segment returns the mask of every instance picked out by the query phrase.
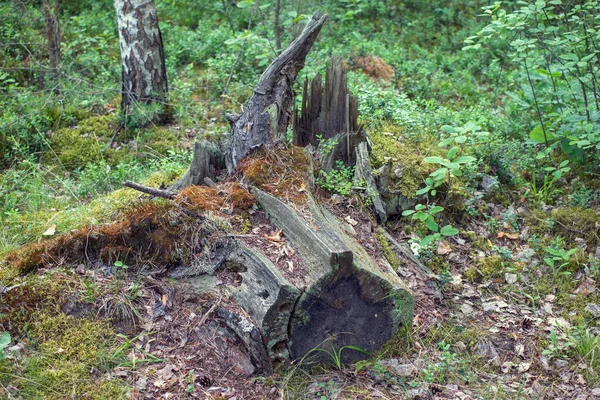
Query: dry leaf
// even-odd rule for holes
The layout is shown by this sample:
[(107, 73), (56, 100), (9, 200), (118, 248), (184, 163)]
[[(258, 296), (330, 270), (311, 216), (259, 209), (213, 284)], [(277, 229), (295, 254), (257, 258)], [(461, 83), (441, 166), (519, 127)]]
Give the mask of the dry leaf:
[(596, 288), (596, 286), (595, 282), (591, 279), (585, 279), (580, 282), (580, 283), (574, 293), (577, 294), (589, 295), (595, 292)]
[(512, 233), (502, 232), (498, 232), (497, 237), (497, 238), (501, 238), (505, 237), (512, 240), (515, 240), (519, 238), (519, 233)]
[(281, 242), (282, 240), (282, 230), (280, 230), (276, 232), (271, 231), (269, 235), (265, 234), (264, 235), (265, 238), (270, 241), (275, 242)]
[(168, 297), (165, 293), (163, 296), (162, 294), (161, 300), (161, 304), (162, 302), (163, 306), (166, 306), (168, 301)]
[(358, 223), (359, 222), (355, 220), (349, 216), (346, 216), (344, 220), (352, 226), (356, 226)]
[(55, 235), (56, 231), (56, 226), (57, 225), (53, 224), (41, 235), (46, 236), (51, 236)]
[(438, 246), (437, 251), (438, 255), (444, 255), (449, 253), (452, 252), (452, 249), (450, 245), (447, 241), (441, 241)]

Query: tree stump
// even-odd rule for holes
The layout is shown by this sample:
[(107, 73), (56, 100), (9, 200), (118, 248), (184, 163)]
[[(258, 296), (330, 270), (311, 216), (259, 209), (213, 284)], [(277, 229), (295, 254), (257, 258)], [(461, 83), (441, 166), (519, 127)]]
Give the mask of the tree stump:
[[(257, 189), (253, 189), (259, 205), (264, 209), (275, 226), (282, 230), (294, 249), (302, 259), (306, 270), (305, 287), (298, 287), (288, 281), (267, 258), (258, 251), (238, 243), (220, 267), (236, 271), (241, 279), (241, 283), (229, 289), (237, 304), (247, 312), (261, 332), (268, 356), (275, 367), (290, 360), (299, 360), (310, 353), (312, 359), (322, 361), (328, 356), (323, 352), (315, 352), (314, 349), (337, 350), (344, 346), (356, 346), (370, 352), (378, 350), (401, 327), (411, 326), (414, 309), (414, 299), (412, 293), (387, 262), (373, 260), (350, 233), (345, 232), (344, 223), (327, 210), (310, 199), (311, 223), (281, 200)], [(366, 358), (365, 353), (348, 349), (342, 353), (342, 361), (350, 362)]]
[(315, 12), (312, 16), (302, 32), (271, 64), (262, 75), (241, 116), (229, 116), (232, 130), (226, 156), (226, 163), (228, 171), (231, 175), (236, 170), (239, 162), (257, 148), (263, 146), (270, 146), (286, 132), (291, 116), (293, 97), (292, 88), (298, 74), (304, 65), (304, 61), (324, 23), (328, 17)]

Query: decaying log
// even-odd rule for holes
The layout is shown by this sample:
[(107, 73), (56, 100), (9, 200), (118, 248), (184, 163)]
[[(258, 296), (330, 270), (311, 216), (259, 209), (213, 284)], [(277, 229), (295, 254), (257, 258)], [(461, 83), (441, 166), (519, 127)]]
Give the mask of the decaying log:
[(333, 168), (335, 161), (342, 160), (345, 165), (354, 165), (356, 160), (354, 150), (357, 145), (364, 140), (362, 128), (358, 123), (358, 98), (351, 94), (347, 86), (347, 72), (343, 65), (342, 60), (334, 57), (326, 71), (325, 84), (323, 85), (320, 73), (312, 80), (309, 91), (307, 79), (304, 86), (301, 109), (295, 111), (293, 130), (293, 139), (294, 145), (304, 147), (310, 144), (317, 148), (322, 140), (331, 140), (336, 144), (331, 151), (325, 152), (320, 151), (321, 169), (328, 172)]
[(262, 146), (269, 147), (285, 133), (290, 120), (293, 98), (292, 87), (300, 70), (304, 65), (304, 60), (328, 16), (315, 13), (309, 20), (302, 33), (271, 64), (262, 75), (253, 94), (247, 104), (242, 114), (231, 118), (232, 131), (226, 154), (226, 163), (228, 171), (231, 175), (237, 169), (238, 163), (255, 149)]
[(365, 181), (367, 186), (367, 193), (372, 203), (377, 216), (378, 220), (381, 225), (385, 225), (388, 216), (373, 174), (366, 142), (361, 142), (356, 148), (356, 152), (355, 181)]
[[(368, 351), (375, 351), (389, 339), (398, 328), (411, 325), (414, 308), (414, 300), (410, 290), (386, 262), (379, 264), (373, 260), (356, 240), (342, 230), (343, 224), (333, 214), (312, 202), (311, 213), (314, 223), (309, 223), (293, 209), (275, 197), (258, 190), (253, 190), (258, 203), (267, 213), (272, 222), (283, 232), (302, 259), (307, 269), (306, 285), (292, 312), (288, 334), (288, 347), (292, 359), (300, 359), (315, 348), (337, 349), (347, 345), (357, 346)], [(350, 350), (342, 355), (345, 363), (366, 357), (363, 353)]]
[(180, 179), (169, 188), (170, 191), (179, 191), (190, 185), (206, 185), (205, 178), (214, 179), (217, 171), (225, 168), (224, 156), (220, 149), (216, 144), (205, 141), (199, 141), (195, 143), (193, 159), (187, 171)]

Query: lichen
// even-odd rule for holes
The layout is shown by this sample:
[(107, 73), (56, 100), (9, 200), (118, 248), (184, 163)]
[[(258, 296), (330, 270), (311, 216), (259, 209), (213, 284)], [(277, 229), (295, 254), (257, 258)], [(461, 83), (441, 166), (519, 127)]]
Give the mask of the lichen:
[(389, 242), (386, 237), (383, 228), (378, 228), (375, 235), (378, 242), (383, 252), (384, 256), (389, 263), (393, 268), (398, 268), (400, 265), (400, 260)]

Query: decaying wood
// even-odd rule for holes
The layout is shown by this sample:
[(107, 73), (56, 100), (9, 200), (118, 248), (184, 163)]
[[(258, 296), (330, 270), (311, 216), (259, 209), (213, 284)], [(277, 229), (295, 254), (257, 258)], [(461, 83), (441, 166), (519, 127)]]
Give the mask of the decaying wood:
[(303, 31), (297, 39), (272, 62), (262, 75), (254, 92), (241, 115), (231, 117), (232, 131), (226, 154), (226, 163), (228, 171), (231, 175), (236, 170), (239, 162), (257, 148), (263, 146), (269, 147), (285, 133), (290, 120), (293, 100), (292, 87), (300, 70), (304, 65), (304, 60), (328, 16), (315, 13), (309, 20)]
[(179, 191), (190, 185), (206, 185), (205, 177), (211, 181), (215, 179), (217, 171), (221, 170), (225, 168), (224, 156), (219, 146), (213, 143), (205, 141), (199, 141), (195, 143), (193, 159), (188, 169), (180, 179), (168, 189), (172, 191)]
[(335, 141), (336, 145), (332, 151), (326, 154), (321, 154), (321, 168), (326, 171), (330, 170), (336, 160), (343, 160), (346, 165), (353, 165), (355, 161), (354, 147), (364, 140), (361, 127), (358, 123), (358, 99), (351, 94), (347, 86), (347, 73), (340, 58), (333, 58), (331, 63), (326, 70), (325, 85), (323, 85), (320, 73), (312, 80), (309, 91), (307, 79), (304, 84), (301, 110), (295, 110), (294, 125), (294, 145), (303, 147), (311, 144), (315, 147), (319, 145), (320, 140), (330, 139)]
[(431, 275), (431, 270), (422, 263), (418, 258), (413, 255), (411, 251), (397, 241), (385, 228), (381, 228), (383, 232), (386, 239), (395, 247), (398, 252), (402, 254), (402, 256), (408, 259), (412, 262), (428, 275)]
[(125, 181), (122, 185), (130, 188), (153, 196), (158, 197), (169, 199), (173, 199), (178, 193), (167, 190), (162, 190), (146, 186), (130, 181)]
[[(323, 347), (339, 348), (348, 345), (358, 346), (369, 351), (375, 351), (388, 340), (400, 326), (410, 326), (414, 308), (414, 300), (410, 290), (387, 263), (378, 264), (371, 258), (358, 242), (343, 230), (343, 223), (325, 209), (312, 202), (311, 213), (314, 223), (309, 223), (293, 209), (275, 197), (257, 190), (253, 190), (259, 205), (266, 211), (274, 225), (281, 229), (303, 261), (307, 269), (306, 285), (292, 312), (288, 334), (290, 355), (294, 359), (300, 359), (314, 348)], [(349, 351), (343, 357), (345, 363), (364, 358), (364, 353)]]
[(366, 142), (361, 142), (356, 148), (356, 152), (355, 181), (365, 181), (367, 186), (367, 193), (373, 205), (378, 220), (381, 225), (385, 225), (388, 216), (373, 174)]

